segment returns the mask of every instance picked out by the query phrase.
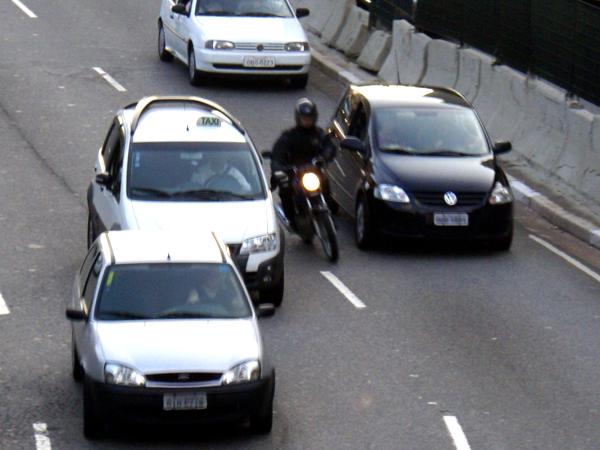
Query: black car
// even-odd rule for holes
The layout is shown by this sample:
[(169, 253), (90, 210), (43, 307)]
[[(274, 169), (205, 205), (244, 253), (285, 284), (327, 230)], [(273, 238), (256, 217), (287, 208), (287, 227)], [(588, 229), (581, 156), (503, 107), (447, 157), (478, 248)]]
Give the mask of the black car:
[(509, 142), (492, 143), (472, 105), (456, 91), (444, 88), (391, 85), (351, 86), (344, 95), (328, 130), (338, 149), (336, 157), (327, 168), (333, 199), (355, 219), (355, 238), (359, 248), (366, 249), (382, 234), (394, 237), (474, 239), (486, 240), (497, 250), (509, 250), (513, 234), (513, 196), (506, 176), (496, 160), (496, 155), (512, 150)]

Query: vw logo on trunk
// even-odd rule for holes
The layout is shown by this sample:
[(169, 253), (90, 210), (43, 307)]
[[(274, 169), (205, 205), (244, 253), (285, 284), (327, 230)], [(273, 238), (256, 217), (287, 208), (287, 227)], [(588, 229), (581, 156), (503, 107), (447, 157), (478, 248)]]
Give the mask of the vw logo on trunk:
[(454, 206), (456, 205), (458, 200), (457, 195), (453, 192), (446, 192), (444, 195), (444, 200), (446, 204), (450, 206)]
[(257, 49), (260, 53), (261, 52), (264, 50), (264, 46), (261, 44), (260, 43), (257, 47)]

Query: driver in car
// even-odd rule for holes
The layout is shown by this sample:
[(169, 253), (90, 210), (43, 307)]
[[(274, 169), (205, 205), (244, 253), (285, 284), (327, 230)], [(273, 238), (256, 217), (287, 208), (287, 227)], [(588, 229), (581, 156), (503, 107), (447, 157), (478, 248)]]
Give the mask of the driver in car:
[[(191, 180), (192, 184), (203, 187), (207, 189), (222, 189), (224, 184), (230, 188), (225, 190), (229, 190), (235, 193), (249, 193), (253, 190), (243, 173), (236, 167), (228, 163), (226, 155), (216, 151), (204, 153), (204, 158), (208, 161), (205, 163), (201, 163), (192, 175)], [(235, 185), (233, 189), (229, 186)]]

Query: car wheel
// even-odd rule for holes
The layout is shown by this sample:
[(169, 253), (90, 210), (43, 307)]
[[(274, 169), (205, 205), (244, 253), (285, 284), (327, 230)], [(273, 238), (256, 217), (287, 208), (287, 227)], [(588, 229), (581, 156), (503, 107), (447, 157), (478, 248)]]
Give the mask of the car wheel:
[(298, 75), (291, 78), (291, 82), (290, 84), (293, 89), (305, 89), (308, 83), (309, 78), (308, 74), (304, 74), (302, 75)]
[(159, 22), (158, 29), (158, 52), (160, 60), (165, 62), (169, 62), (173, 61), (173, 56), (170, 52), (166, 50), (166, 41), (164, 29), (162, 22)]
[(87, 237), (87, 242), (88, 250), (92, 245), (97, 237), (93, 221), (91, 215), (88, 215)]
[(284, 295), (284, 277), (282, 272), (281, 280), (276, 284), (267, 289), (261, 290), (259, 293), (259, 301), (262, 303), (272, 303), (276, 307), (280, 307), (282, 303)]
[(98, 439), (102, 437), (104, 433), (104, 423), (99, 413), (91, 392), (91, 381), (86, 378), (84, 382), (83, 409), (83, 426), (84, 436), (88, 439)]
[(84, 374), (83, 368), (80, 363), (80, 359), (75, 345), (74, 338), (72, 338), (72, 374), (73, 378), (76, 382), (80, 382), (83, 380)]
[(199, 71), (197, 70), (195, 52), (193, 46), (190, 45), (188, 53), (188, 69), (189, 79), (190, 83), (194, 86), (200, 86), (203, 82), (202, 78)]
[(270, 394), (266, 400), (267, 404), (262, 407), (261, 410), (250, 418), (250, 430), (255, 433), (262, 434), (266, 434), (270, 433), (272, 429), (273, 417), (273, 403), (274, 393), (275, 379), (273, 379), (273, 386)]
[(357, 202), (356, 208), (355, 227), (355, 241), (358, 248), (362, 250), (367, 250), (372, 247), (375, 240), (375, 232), (372, 225), (367, 202), (363, 195), (361, 196)]
[(503, 252), (509, 251), (511, 247), (513, 238), (513, 235), (512, 230), (507, 236), (500, 238), (491, 241), (491, 248), (496, 251)]

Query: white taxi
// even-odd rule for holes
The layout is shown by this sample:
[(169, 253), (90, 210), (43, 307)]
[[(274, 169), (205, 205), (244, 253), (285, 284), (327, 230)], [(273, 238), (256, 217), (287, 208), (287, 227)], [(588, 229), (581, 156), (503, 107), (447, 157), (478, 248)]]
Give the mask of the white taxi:
[(272, 196), (255, 147), (242, 125), (227, 111), (215, 103), (196, 97), (147, 97), (118, 112), (98, 153), (94, 169), (95, 176), (88, 190), (88, 246), (104, 231), (136, 229), (145, 230), (207, 230), (216, 232), (227, 245), (241, 272), (249, 290), (258, 292), (260, 301), (280, 305), (283, 299), (284, 285), (284, 237), (276, 217)]
[(175, 57), (188, 66), (190, 83), (201, 84), (209, 74), (254, 75), (280, 76), (290, 79), (294, 87), (303, 88), (307, 85), (311, 56), (307, 37), (298, 19), (309, 15), (309, 10), (304, 8), (294, 10), (288, 0), (178, 0), (162, 0), (158, 26), (158, 52), (161, 60), (170, 61)]

